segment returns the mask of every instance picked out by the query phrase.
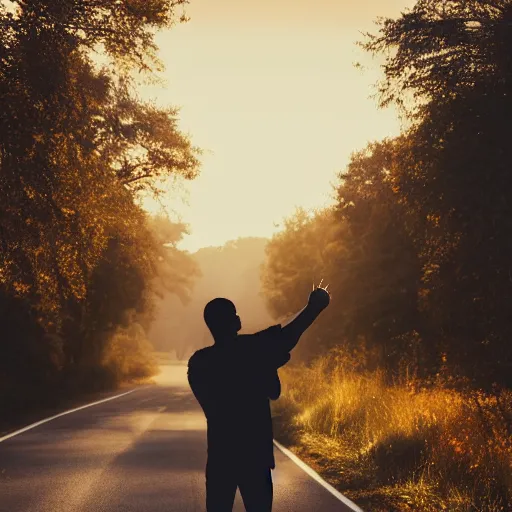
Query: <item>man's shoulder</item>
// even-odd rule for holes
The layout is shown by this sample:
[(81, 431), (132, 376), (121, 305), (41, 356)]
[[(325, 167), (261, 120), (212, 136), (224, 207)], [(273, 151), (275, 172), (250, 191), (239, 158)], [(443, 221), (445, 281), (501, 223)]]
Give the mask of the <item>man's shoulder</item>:
[(245, 335), (245, 343), (242, 343), (244, 353), (251, 357), (255, 357), (258, 361), (262, 357), (267, 361), (271, 360), (277, 369), (287, 363), (291, 358), (285, 343), (282, 326), (278, 324), (261, 331), (255, 333), (251, 335)]
[(282, 328), (280, 324), (276, 324), (278, 325), (273, 325), (263, 330), (256, 332), (252, 334), (247, 334), (241, 335), (238, 337), (243, 339), (241, 340), (250, 342), (265, 339), (271, 339), (280, 336)]
[(188, 368), (199, 366), (203, 366), (208, 364), (211, 360), (213, 355), (214, 347), (210, 346), (198, 350), (191, 356), (188, 362)]
[(279, 340), (281, 339), (282, 329), (280, 325), (274, 325), (256, 333), (250, 334), (239, 335), (239, 341), (242, 342), (238, 344), (242, 353), (260, 354), (271, 350), (279, 344)]

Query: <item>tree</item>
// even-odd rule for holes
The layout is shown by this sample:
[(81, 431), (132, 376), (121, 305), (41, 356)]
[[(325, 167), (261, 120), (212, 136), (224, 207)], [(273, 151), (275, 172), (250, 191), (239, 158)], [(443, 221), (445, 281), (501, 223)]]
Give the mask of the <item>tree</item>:
[[(126, 310), (134, 308), (141, 315), (150, 309), (151, 282), (156, 279), (157, 260), (163, 253), (148, 225), (147, 217), (136, 204), (136, 193), (143, 188), (158, 191), (157, 181), (163, 177), (193, 179), (198, 171), (197, 151), (177, 127), (176, 109), (161, 110), (138, 101), (131, 76), (133, 71), (150, 71), (158, 67), (154, 37), (155, 30), (173, 25), (179, 18), (176, 12), (183, 0), (104, 0), (26, 1), (0, 2), (0, 295), (4, 316), (15, 307), (21, 333), (31, 333), (36, 359), (48, 359), (47, 371), (30, 384), (43, 388), (60, 373), (75, 377), (82, 369), (100, 367), (109, 334), (124, 319)], [(23, 383), (25, 376), (13, 362), (20, 347), (18, 336), (11, 340), (2, 340), (0, 380)], [(103, 69), (93, 59), (97, 51), (110, 61)]]
[(394, 189), (395, 175), (400, 171), (396, 161), (403, 143), (402, 139), (370, 144), (365, 150), (354, 154), (345, 172), (340, 173), (336, 189), (337, 203), (335, 208), (319, 212), (312, 217), (299, 210), (296, 215), (285, 222), (285, 229), (274, 237), (268, 245), (266, 266), (263, 275), (263, 287), (270, 311), (279, 319), (299, 310), (313, 281), (323, 278), (329, 285), (334, 298), (331, 306), (305, 336), (299, 347), (299, 357), (311, 359), (329, 349), (341, 345), (347, 350), (354, 350), (366, 353), (368, 366), (378, 365), (387, 370), (389, 376), (396, 375), (404, 358), (410, 365), (426, 358), (418, 344), (416, 331), (420, 324), (418, 302), (421, 268), (413, 241), (407, 230), (407, 215)]
[(344, 329), (346, 319), (338, 302), (341, 276), (338, 270), (338, 263), (345, 251), (344, 225), (337, 223), (333, 211), (329, 209), (310, 214), (302, 209), (298, 209), (294, 215), (284, 220), (284, 229), (275, 235), (268, 244), (266, 251), (266, 261), (262, 271), (262, 291), (266, 300), (268, 310), (277, 321), (284, 321), (303, 308), (313, 285), (324, 279), (338, 297), (314, 325), (305, 333), (304, 338), (294, 351), (294, 356), (304, 360), (309, 360), (331, 347), (346, 341)]
[(170, 293), (177, 296), (182, 304), (187, 304), (190, 300), (192, 292), (196, 282), (202, 275), (199, 266), (189, 253), (178, 249), (177, 245), (188, 232), (188, 226), (182, 223), (174, 223), (166, 216), (155, 216), (150, 219), (149, 226), (155, 244), (156, 262), (154, 290), (160, 299)]
[(366, 149), (354, 154), (345, 172), (339, 174), (337, 214), (346, 227), (344, 234), (345, 253), (338, 263), (339, 273), (332, 291), (337, 294), (346, 324), (346, 334), (350, 340), (364, 339), (370, 351), (377, 350), (379, 355), (378, 362), (390, 375), (397, 374), (402, 362), (417, 366), (421, 360), (425, 371), (430, 370), (435, 358), (430, 352), (430, 345), (417, 346), (417, 331), (421, 331), (426, 342), (418, 307), (421, 279), (421, 266), (410, 230), (414, 220), (401, 202), (394, 185), (402, 172), (400, 157), (404, 147), (404, 138), (391, 140), (369, 144)]
[[(403, 165), (406, 170), (397, 182), (399, 193), (409, 209), (417, 213), (416, 245), (421, 248), (425, 287), (423, 309), (428, 312), (439, 337), (444, 340), (448, 363), (453, 369), (470, 377), (475, 384), (488, 386), (495, 382), (511, 386), (512, 365), (511, 332), (509, 306), (512, 295), (512, 281), (510, 277), (512, 212), (511, 181), (509, 166), (511, 160), (510, 129), (512, 70), (511, 38), (512, 6), (508, 1), (443, 1), (419, 0), (413, 9), (396, 20), (382, 20), (379, 34), (368, 39), (365, 46), (370, 52), (386, 52), (385, 79), (381, 85), (382, 104), (395, 102), (402, 106), (413, 123), (409, 136), (409, 151), (404, 154)], [(414, 105), (407, 104), (410, 97), (417, 101)]]

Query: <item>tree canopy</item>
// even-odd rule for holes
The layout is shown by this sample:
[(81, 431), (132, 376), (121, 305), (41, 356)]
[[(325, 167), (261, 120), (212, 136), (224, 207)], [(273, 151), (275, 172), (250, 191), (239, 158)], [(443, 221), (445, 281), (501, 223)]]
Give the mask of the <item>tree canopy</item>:
[[(170, 27), (180, 20), (179, 8), (187, 2), (168, 0), (98, 0), (26, 1), (0, 2), (0, 315), (7, 330), (2, 341), (0, 382), (12, 384), (27, 376), (19, 369), (25, 355), (34, 353), (34, 363), (25, 370), (31, 376), (26, 386), (57, 382), (65, 374), (74, 375), (101, 367), (103, 355), (117, 327), (123, 323), (126, 311), (133, 310), (141, 318), (150, 314), (152, 284), (162, 266), (157, 263), (163, 256), (161, 235), (157, 236), (137, 203), (137, 193), (144, 190), (158, 193), (158, 181), (164, 179), (193, 179), (199, 171), (198, 151), (179, 129), (176, 108), (160, 109), (137, 98), (134, 74), (159, 69), (154, 38), (156, 30)], [(166, 286), (185, 294), (187, 277), (167, 272)], [(98, 56), (108, 60), (108, 66), (99, 64)]]
[[(380, 19), (378, 34), (368, 34), (362, 46), (370, 52), (384, 55), (383, 76), (379, 89), (381, 106), (396, 104), (408, 121), (408, 128), (396, 139), (370, 144), (363, 152), (355, 153), (336, 187), (337, 202), (334, 212), (337, 228), (333, 230), (324, 213), (296, 229), (291, 222), (271, 243), (266, 280), (279, 290), (267, 290), (267, 301), (276, 315), (287, 308), (283, 304), (276, 309), (277, 297), (287, 296), (285, 303), (292, 306), (295, 293), (288, 292), (292, 276), (316, 267), (310, 260), (321, 248), (336, 243), (334, 264), (323, 269), (337, 299), (337, 325), (344, 326), (329, 343), (359, 344), (362, 340), (371, 347), (380, 347), (381, 364), (396, 376), (403, 358), (424, 375), (437, 375), (446, 371), (477, 386), (511, 385), (512, 359), (510, 308), (512, 293), (510, 233), (512, 229), (511, 160), (510, 130), (512, 70), (512, 4), (508, 1), (446, 1), (418, 0), (414, 7), (396, 19)], [(315, 227), (319, 235), (314, 235), (305, 247), (301, 242)], [(290, 268), (284, 269), (279, 260), (287, 261)]]

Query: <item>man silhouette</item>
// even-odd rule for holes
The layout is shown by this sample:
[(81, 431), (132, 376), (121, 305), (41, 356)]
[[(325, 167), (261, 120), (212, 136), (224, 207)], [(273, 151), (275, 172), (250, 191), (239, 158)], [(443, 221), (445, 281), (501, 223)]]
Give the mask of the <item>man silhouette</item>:
[(330, 296), (326, 288), (321, 288), (321, 284), (311, 292), (307, 305), (286, 326), (276, 325), (252, 335), (237, 335), (241, 328), (241, 322), (234, 304), (227, 299), (217, 298), (208, 303), (204, 310), (204, 319), (214, 338), (214, 345), (197, 351), (189, 360), (188, 371), (189, 384), (207, 419), (208, 459), (206, 469), (206, 512), (231, 512), (238, 487), (247, 512), (270, 512), (272, 508), (273, 490), (271, 470), (275, 468), (270, 400), (276, 400), (280, 396), (281, 388), (277, 369), (289, 361), (291, 351), (297, 344), (301, 336), (330, 302)]

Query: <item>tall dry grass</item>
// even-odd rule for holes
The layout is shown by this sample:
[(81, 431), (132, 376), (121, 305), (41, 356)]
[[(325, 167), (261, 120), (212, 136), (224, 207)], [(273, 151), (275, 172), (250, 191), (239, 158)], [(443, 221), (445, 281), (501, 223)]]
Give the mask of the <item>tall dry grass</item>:
[(512, 510), (512, 445), (510, 428), (512, 415), (512, 393), (503, 394), (500, 399), (475, 392), (464, 393), (437, 386), (421, 389), (416, 382), (407, 381), (393, 386), (387, 385), (381, 372), (354, 372), (350, 359), (341, 357), (339, 353), (318, 359), (311, 367), (302, 366), (282, 369), (283, 395), (274, 408), (276, 436), (305, 456), (330, 480), (346, 493), (371, 511), (478, 511), (495, 512)]

